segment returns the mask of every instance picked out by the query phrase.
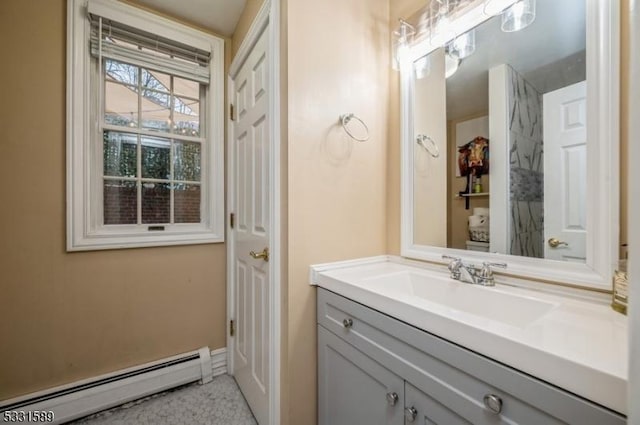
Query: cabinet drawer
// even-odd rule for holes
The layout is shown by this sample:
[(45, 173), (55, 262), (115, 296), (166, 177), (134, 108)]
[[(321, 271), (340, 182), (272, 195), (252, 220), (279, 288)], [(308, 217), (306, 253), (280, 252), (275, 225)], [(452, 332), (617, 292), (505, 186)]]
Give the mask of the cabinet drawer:
[[(624, 417), (544, 382), (470, 351), (436, 336), (326, 290), (318, 288), (318, 323), (430, 396), (435, 400), (452, 410), (473, 424), (555, 424), (564, 423), (588, 425), (625, 424)], [(490, 397), (489, 403), (497, 410), (497, 404), (501, 404), (499, 413), (492, 412), (485, 404), (485, 396)]]

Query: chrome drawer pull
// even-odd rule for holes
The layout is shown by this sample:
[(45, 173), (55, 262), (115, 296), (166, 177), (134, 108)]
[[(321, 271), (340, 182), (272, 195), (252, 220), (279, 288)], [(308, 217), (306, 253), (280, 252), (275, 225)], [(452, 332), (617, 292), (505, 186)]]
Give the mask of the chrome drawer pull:
[(348, 329), (352, 327), (353, 325), (353, 320), (349, 318), (343, 320), (343, 324), (344, 328)]
[(414, 422), (417, 416), (418, 412), (415, 408), (414, 406), (405, 408), (405, 418), (406, 418), (408, 422)]
[(496, 395), (492, 394), (486, 394), (483, 399), (485, 407), (491, 412), (495, 414), (500, 414), (502, 410), (503, 403), (500, 397)]
[(399, 399), (399, 397), (397, 393), (393, 392), (394, 393), (387, 393), (386, 395), (387, 401), (390, 406), (395, 406)]

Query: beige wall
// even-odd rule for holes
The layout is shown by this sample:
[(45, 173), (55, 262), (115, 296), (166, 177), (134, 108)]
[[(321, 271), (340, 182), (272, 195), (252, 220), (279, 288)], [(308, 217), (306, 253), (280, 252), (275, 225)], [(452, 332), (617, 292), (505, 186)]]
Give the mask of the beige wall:
[(246, 0), (245, 6), (237, 24), (231, 40), (231, 50), (232, 58), (235, 56), (243, 41), (253, 21), (264, 1), (265, 0)]
[[(285, 408), (285, 423), (311, 425), (316, 422), (316, 291), (308, 282), (309, 264), (383, 254), (386, 250), (386, 173), (389, 63), (388, 0), (354, 0), (346, 2), (339, 0), (309, 1), (288, 1), (288, 196), (289, 246), (288, 287), (288, 404)], [(338, 115), (353, 112), (362, 118), (370, 128), (371, 138), (366, 143), (351, 142), (338, 124)]]
[(206, 346), (215, 349), (225, 346), (225, 248), (224, 244), (147, 249), (135, 249), (80, 253), (65, 253), (65, 78), (66, 2), (61, 0), (0, 1), (0, 54), (4, 59), (0, 71), (0, 80), (5, 82), (0, 107), (0, 125), (3, 129), (0, 144), (0, 318), (0, 400)]

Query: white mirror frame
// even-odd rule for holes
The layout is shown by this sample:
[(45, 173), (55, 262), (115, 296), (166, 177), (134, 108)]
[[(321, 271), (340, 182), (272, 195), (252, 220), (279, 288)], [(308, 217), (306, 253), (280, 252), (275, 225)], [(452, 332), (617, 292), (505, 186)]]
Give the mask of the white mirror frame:
[[(619, 253), (619, 117), (620, 6), (618, 1), (606, 0), (586, 0), (587, 8), (586, 25), (587, 67), (587, 156), (588, 178), (586, 264), (517, 256), (420, 245), (415, 244), (413, 240), (414, 209), (413, 204), (414, 183), (413, 179), (414, 135), (412, 62), (437, 49), (425, 42), (413, 45), (400, 63), (401, 95), (401, 167), (402, 171), (401, 184), (401, 256), (410, 258), (434, 262), (443, 262), (442, 255), (454, 255), (471, 262), (499, 261), (508, 263), (507, 274), (525, 278), (541, 280), (593, 289), (610, 291), (613, 272), (617, 264)], [(460, 34), (491, 18), (483, 13), (483, 0), (476, 0), (462, 16), (456, 17), (453, 21)]]

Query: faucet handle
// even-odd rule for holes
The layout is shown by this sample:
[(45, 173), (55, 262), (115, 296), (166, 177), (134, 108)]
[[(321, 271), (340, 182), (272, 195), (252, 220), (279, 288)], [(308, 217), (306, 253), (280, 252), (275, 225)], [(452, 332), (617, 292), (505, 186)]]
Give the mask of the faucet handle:
[(442, 258), (446, 260), (451, 260), (447, 267), (450, 272), (453, 279), (459, 280), (461, 272), (460, 270), (463, 265), (462, 258), (447, 255), (443, 255)]
[(497, 267), (505, 269), (508, 267), (507, 263), (501, 262), (490, 262), (486, 261), (484, 262), (483, 263), (483, 267)]
[(495, 284), (492, 267), (507, 268), (507, 264), (505, 263), (488, 262), (484, 261), (482, 267), (478, 274), (478, 283), (485, 286), (494, 286)]

